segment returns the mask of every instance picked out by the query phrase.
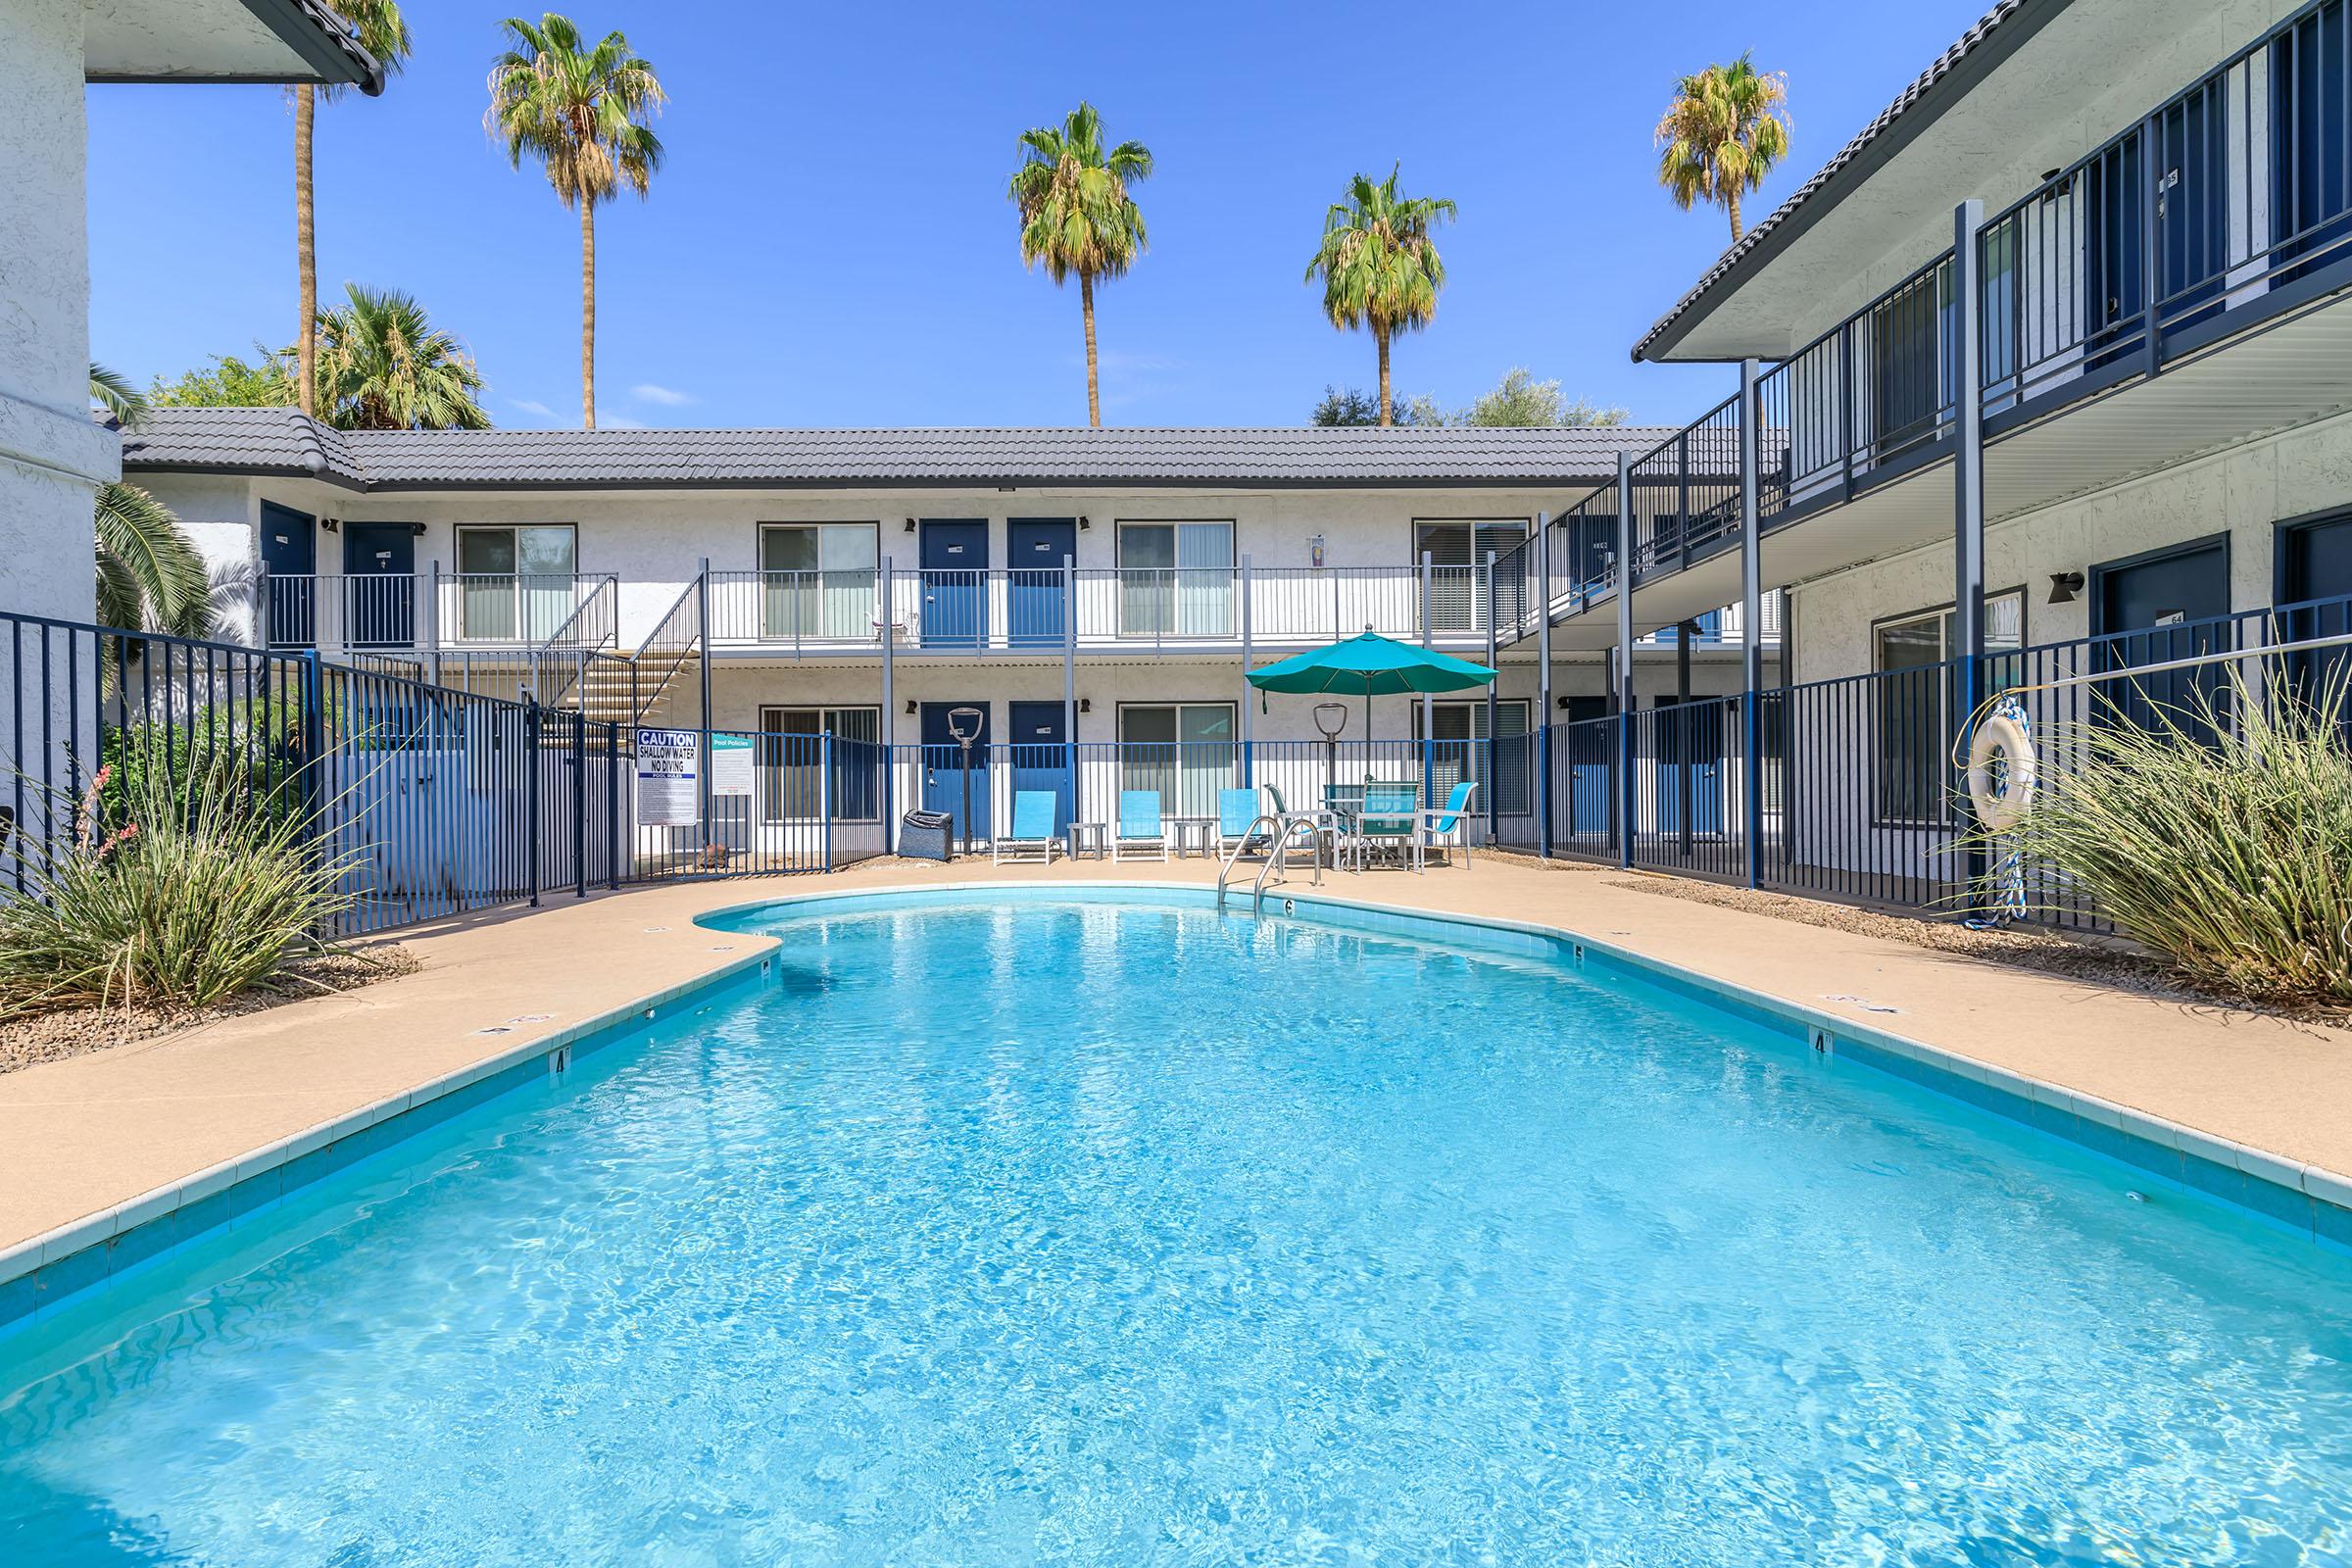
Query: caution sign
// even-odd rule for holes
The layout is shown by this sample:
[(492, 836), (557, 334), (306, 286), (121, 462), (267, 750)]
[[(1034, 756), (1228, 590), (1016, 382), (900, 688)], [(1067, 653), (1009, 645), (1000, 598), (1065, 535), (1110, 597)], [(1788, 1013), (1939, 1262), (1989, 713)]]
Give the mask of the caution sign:
[(642, 826), (697, 826), (700, 819), (700, 735), (693, 731), (642, 728), (636, 729), (636, 821)]

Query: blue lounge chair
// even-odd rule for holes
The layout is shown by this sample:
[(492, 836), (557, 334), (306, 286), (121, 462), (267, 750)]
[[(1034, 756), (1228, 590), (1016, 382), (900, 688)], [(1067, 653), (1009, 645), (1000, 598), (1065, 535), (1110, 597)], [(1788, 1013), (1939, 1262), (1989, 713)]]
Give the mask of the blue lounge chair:
[(1014, 795), (1011, 831), (995, 837), (992, 848), (993, 863), (1033, 859), (1051, 863), (1059, 838), (1055, 830), (1056, 799), (1053, 791), (1018, 791)]
[(1471, 857), (1473, 804), (1479, 785), (1475, 781), (1463, 780), (1453, 784), (1444, 808), (1422, 810), (1420, 827), (1423, 849), (1459, 847), (1465, 868)]
[(1161, 814), (1161, 802), (1158, 792), (1148, 790), (1122, 790), (1119, 797), (1119, 814), (1112, 840), (1112, 860), (1167, 858), (1166, 829)]
[[(1219, 791), (1219, 849), (1229, 852), (1237, 847), (1247, 847), (1243, 842), (1252, 823), (1262, 812), (1259, 792), (1251, 788), (1229, 788)], [(1258, 837), (1266, 840), (1271, 836), (1261, 829)]]

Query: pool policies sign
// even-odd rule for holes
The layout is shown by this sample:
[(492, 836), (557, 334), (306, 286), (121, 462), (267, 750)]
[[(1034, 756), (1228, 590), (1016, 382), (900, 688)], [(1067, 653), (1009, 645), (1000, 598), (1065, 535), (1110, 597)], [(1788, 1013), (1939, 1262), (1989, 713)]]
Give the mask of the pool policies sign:
[(694, 826), (700, 821), (700, 735), (694, 731), (641, 728), (635, 730), (636, 771), (636, 821), (643, 826)]

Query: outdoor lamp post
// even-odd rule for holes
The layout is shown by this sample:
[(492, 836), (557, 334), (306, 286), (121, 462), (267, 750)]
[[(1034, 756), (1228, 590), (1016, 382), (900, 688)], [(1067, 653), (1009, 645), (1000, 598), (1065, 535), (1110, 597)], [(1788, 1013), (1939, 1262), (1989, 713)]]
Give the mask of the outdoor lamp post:
[(1317, 704), (1312, 711), (1314, 722), (1327, 743), (1327, 787), (1339, 784), (1336, 762), (1336, 746), (1339, 735), (1344, 730), (1348, 715), (1346, 705), (1336, 702)]
[(985, 714), (980, 709), (959, 707), (949, 710), (948, 725), (950, 733), (959, 746), (961, 754), (961, 833), (963, 854), (972, 854), (970, 765), (972, 746), (978, 737)]

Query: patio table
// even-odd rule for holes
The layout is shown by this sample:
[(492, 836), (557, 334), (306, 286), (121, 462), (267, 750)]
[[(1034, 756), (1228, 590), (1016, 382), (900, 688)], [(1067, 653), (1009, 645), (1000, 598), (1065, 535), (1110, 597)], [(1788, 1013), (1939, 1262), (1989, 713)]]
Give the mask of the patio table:
[(1069, 852), (1072, 859), (1088, 856), (1099, 860), (1109, 857), (1111, 825), (1105, 822), (1073, 821), (1068, 824)]
[(1174, 853), (1179, 857), (1195, 855), (1213, 858), (1217, 855), (1220, 820), (1217, 816), (1175, 816), (1167, 819), (1174, 841)]

